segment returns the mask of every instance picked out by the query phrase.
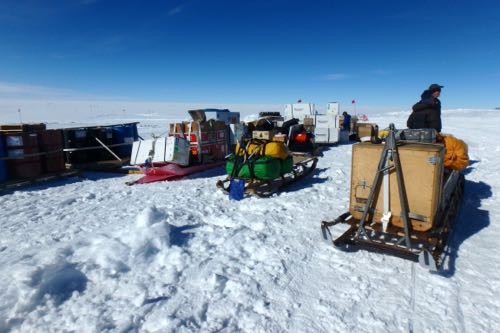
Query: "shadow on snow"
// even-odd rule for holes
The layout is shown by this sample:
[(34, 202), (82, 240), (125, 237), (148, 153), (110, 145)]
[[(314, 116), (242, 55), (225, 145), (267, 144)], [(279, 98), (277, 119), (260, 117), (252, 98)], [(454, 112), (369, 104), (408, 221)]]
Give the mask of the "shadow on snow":
[(455, 270), (455, 265), (456, 261), (459, 256), (459, 249), (462, 243), (485, 228), (489, 226), (490, 220), (489, 211), (480, 208), (482, 200), (492, 196), (491, 186), (481, 181), (477, 182), (466, 180), (465, 182), (464, 195), (462, 199), (462, 203), (456, 218), (455, 223), (449, 242), (448, 263), (447, 268), (439, 274), (446, 277), (454, 276)]

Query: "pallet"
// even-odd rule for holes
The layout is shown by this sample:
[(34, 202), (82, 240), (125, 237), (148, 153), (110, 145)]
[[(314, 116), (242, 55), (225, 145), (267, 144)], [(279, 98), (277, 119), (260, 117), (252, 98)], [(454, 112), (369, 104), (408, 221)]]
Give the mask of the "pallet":
[(121, 161), (117, 160), (96, 161), (94, 162), (84, 163), (66, 164), (67, 168), (72, 170), (85, 171), (112, 172), (113, 173), (129, 173), (129, 169), (123, 169), (122, 167), (129, 164), (130, 158), (123, 158)]
[(81, 172), (77, 170), (63, 170), (65, 171), (54, 172), (45, 174), (35, 177), (23, 179), (12, 180), (0, 183), (0, 192), (10, 190), (17, 189), (22, 187), (27, 186), (38, 184), (63, 178), (74, 176), (78, 176)]

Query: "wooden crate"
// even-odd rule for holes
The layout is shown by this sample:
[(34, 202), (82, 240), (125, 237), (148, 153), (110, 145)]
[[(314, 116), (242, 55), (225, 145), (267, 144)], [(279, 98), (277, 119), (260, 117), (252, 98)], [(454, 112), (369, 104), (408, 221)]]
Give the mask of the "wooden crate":
[(9, 132), (7, 131), (16, 132), (33, 132), (42, 131), (46, 129), (46, 125), (43, 123), (38, 123), (36, 124), (8, 124), (0, 125), (0, 131), (4, 131)]
[(357, 123), (356, 126), (356, 130), (357, 138), (359, 139), (363, 137), (377, 137), (378, 135), (378, 126), (377, 124), (369, 123)]
[[(413, 230), (420, 231), (427, 231), (433, 227), (436, 212), (440, 201), (443, 177), (443, 162), (445, 150), (441, 144), (406, 144), (398, 147), (402, 169), (404, 185), (406, 189), (410, 219)], [(383, 148), (382, 144), (361, 143), (353, 145), (352, 158), (350, 205), (350, 211), (354, 218), (361, 219), (363, 209), (369, 195)], [(401, 212), (396, 173), (393, 168), (389, 177), (389, 209), (392, 214), (391, 224), (403, 228), (403, 223), (400, 217)], [(380, 194), (374, 198), (376, 202), (374, 215), (370, 214), (374, 221), (379, 223), (383, 213), (383, 186), (381, 181)]]

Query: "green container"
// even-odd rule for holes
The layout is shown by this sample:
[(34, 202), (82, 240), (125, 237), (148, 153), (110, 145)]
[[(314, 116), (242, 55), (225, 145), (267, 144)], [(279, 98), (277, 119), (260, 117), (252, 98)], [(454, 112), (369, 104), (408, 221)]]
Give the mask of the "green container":
[(281, 166), (281, 175), (288, 173), (290, 173), (293, 169), (293, 158), (294, 157), (290, 156), (283, 160), (280, 160)]
[[(242, 167), (241, 165), (237, 177), (240, 178), (248, 179), (252, 178), (250, 168), (253, 167), (255, 178), (263, 180), (271, 180), (280, 177), (281, 165), (281, 160), (270, 157), (264, 156), (252, 161), (246, 162)], [(231, 177), (234, 166), (234, 157), (232, 156), (226, 161), (226, 173)]]

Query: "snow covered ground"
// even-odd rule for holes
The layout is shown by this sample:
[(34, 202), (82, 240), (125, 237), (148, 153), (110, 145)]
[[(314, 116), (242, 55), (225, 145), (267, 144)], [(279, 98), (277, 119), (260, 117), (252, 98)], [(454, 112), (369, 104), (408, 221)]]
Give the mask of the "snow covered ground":
[[(452, 239), (453, 250), (450, 269), (441, 275), (431, 274), (416, 264), (393, 257), (365, 252), (344, 253), (323, 242), (320, 233), (320, 220), (334, 218), (347, 210), (349, 185), (351, 145), (341, 145), (325, 151), (313, 176), (290, 188), (285, 192), (267, 199), (248, 198), (236, 203), (214, 188), (216, 181), (225, 175), (222, 169), (208, 171), (183, 180), (127, 187), (124, 183), (140, 176), (87, 173), (85, 178), (72, 178), (23, 189), (0, 195), (0, 332), (236, 332), (500, 332), (500, 257), (498, 253), (500, 242), (500, 201), (498, 194), (500, 187), (500, 112), (496, 110), (445, 110), (443, 114), (443, 132), (452, 133), (468, 143), (471, 162), (466, 172), (465, 195)], [(383, 128), (393, 121), (400, 128), (404, 127), (408, 112), (388, 112), (369, 117)], [(160, 134), (167, 128), (168, 120), (147, 118), (138, 127), (144, 139), (151, 133)], [(334, 230), (340, 235), (342, 226)]]

